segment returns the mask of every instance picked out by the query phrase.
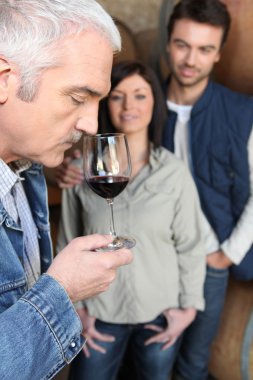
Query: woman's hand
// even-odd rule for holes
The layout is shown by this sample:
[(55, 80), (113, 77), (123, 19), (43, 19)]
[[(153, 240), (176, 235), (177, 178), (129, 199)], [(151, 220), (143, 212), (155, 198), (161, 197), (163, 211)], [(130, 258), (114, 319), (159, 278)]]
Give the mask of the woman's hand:
[(105, 354), (106, 350), (101, 346), (94, 341), (97, 340), (103, 342), (112, 342), (116, 339), (113, 335), (102, 334), (96, 329), (95, 324), (96, 318), (89, 315), (88, 310), (84, 307), (80, 308), (77, 308), (77, 312), (82, 323), (83, 327), (83, 334), (87, 341), (83, 348), (84, 353), (87, 358), (91, 356), (90, 355), (89, 347), (97, 351)]
[(62, 163), (62, 164), (55, 168), (55, 179), (59, 188), (64, 189), (73, 187), (74, 185), (82, 183), (84, 176), (82, 171), (73, 161), (81, 157), (81, 153), (79, 150), (75, 150), (72, 154), (71, 156), (65, 157)]
[(171, 308), (164, 311), (163, 313), (167, 321), (167, 325), (164, 329), (158, 326), (153, 324), (148, 324), (144, 327), (151, 330), (158, 332), (146, 341), (144, 345), (148, 345), (154, 343), (164, 343), (161, 350), (165, 350), (176, 342), (177, 339), (183, 332), (192, 322), (196, 316), (196, 311), (194, 308), (182, 309)]

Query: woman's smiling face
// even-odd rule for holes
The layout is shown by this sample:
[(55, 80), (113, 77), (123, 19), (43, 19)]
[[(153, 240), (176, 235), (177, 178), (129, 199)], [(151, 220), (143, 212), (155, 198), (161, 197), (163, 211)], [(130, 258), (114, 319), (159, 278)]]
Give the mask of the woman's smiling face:
[(134, 74), (124, 79), (110, 92), (109, 96), (108, 105), (111, 121), (116, 130), (123, 133), (128, 134), (134, 133), (142, 131), (147, 131), (152, 118), (154, 103), (154, 96), (150, 85), (140, 74)]

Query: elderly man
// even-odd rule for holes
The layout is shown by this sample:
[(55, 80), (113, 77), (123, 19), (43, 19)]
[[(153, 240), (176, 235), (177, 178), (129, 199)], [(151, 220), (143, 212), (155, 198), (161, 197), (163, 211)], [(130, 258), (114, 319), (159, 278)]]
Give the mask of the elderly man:
[(120, 49), (120, 36), (110, 16), (94, 0), (1, 0), (0, 25), (0, 233), (0, 332), (1, 339), (0, 356), (0, 379), (50, 379), (79, 352), (84, 342), (81, 332), (81, 325), (72, 303), (94, 295), (106, 289), (114, 278), (117, 267), (129, 263), (133, 257), (128, 250), (120, 250), (116, 252), (94, 253), (95, 249), (111, 241), (110, 237), (98, 235), (77, 238), (62, 251), (51, 264), (52, 257), (48, 218), (46, 189), (41, 164), (52, 167), (60, 164), (66, 150), (80, 138), (83, 132), (94, 134), (97, 129), (97, 112), (99, 100), (106, 95), (109, 89), (113, 52)]

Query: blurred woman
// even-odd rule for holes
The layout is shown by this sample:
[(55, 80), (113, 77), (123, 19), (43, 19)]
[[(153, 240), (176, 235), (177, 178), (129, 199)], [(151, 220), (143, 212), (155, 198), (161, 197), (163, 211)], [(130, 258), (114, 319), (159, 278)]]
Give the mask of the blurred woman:
[[(164, 98), (157, 79), (153, 71), (142, 63), (135, 62), (122, 62), (114, 66), (111, 79), (112, 85), (109, 96), (100, 103), (99, 120), (100, 132), (122, 132), (127, 136), (132, 162), (132, 175), (128, 186), (114, 201), (115, 224), (119, 234), (133, 236), (137, 242), (134, 252), (134, 262), (127, 267), (121, 268), (115, 281), (108, 291), (77, 306), (77, 311), (82, 321), (87, 344), (73, 363), (71, 374), (71, 380), (112, 380), (116, 377), (128, 344), (130, 345), (136, 379), (149, 380), (167, 380), (173, 364), (180, 336), (186, 327), (194, 320), (197, 309), (202, 310), (204, 306), (202, 291), (205, 272), (205, 258), (200, 235), (198, 197), (191, 177), (184, 165), (160, 145), (164, 126), (167, 116)], [(108, 233), (108, 214), (105, 200), (95, 194), (84, 183), (63, 191), (62, 212), (57, 249), (64, 247), (73, 237), (97, 232)]]

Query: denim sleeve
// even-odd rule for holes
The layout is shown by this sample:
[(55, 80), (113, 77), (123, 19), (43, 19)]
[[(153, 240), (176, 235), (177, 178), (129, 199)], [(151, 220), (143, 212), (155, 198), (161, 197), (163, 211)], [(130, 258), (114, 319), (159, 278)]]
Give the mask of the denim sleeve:
[(84, 342), (81, 332), (82, 328), (80, 320), (65, 290), (53, 278), (48, 275), (44, 274), (32, 288), (12, 306), (4, 312), (0, 314), (0, 335), (1, 339), (0, 352), (0, 380), (9, 380), (19, 378), (19, 380), (40, 380), (53, 378), (57, 372), (72, 360), (80, 350)]

